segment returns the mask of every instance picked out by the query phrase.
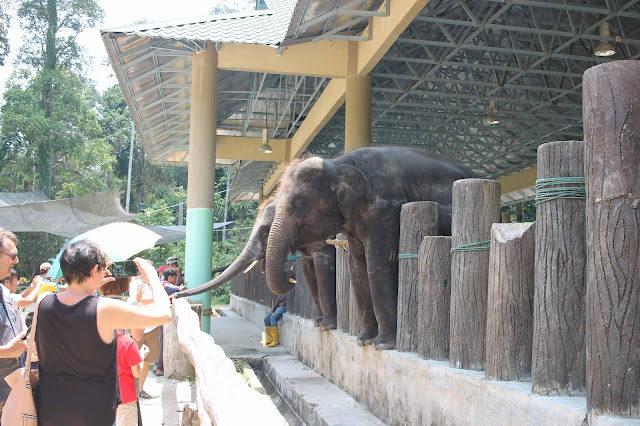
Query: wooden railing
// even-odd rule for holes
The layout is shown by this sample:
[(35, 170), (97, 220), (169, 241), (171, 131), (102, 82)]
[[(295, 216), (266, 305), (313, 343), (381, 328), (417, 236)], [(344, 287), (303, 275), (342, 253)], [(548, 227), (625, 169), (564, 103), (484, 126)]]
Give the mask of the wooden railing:
[(192, 309), (187, 299), (175, 299), (174, 304), (174, 319), (177, 325), (177, 333), (179, 346), (189, 359), (195, 370), (197, 383), (198, 405), (203, 408), (214, 425), (286, 425), (287, 423), (271, 401), (268, 396), (260, 394), (248, 386), (246, 382), (236, 370), (234, 364), (224, 353), (211, 336), (201, 331), (198, 316)]

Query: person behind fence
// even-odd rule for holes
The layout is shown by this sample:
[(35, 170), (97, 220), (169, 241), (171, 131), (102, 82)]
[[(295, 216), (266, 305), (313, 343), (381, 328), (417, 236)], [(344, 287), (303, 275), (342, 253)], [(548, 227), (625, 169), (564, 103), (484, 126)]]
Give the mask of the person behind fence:
[[(0, 290), (0, 326), (0, 416), (11, 387), (6, 382), (4, 378), (22, 366), (21, 365), (19, 358), (26, 349), (26, 329), (19, 333), (17, 330), (17, 320), (16, 315), (11, 304), (4, 296), (4, 292)], [(18, 242), (16, 237), (13, 233), (0, 227), (0, 275), (4, 277), (9, 275), (13, 266), (19, 262), (18, 257), (18, 252), (16, 246)]]
[[(161, 283), (167, 294), (170, 295), (183, 290), (187, 286), (183, 284), (179, 286), (175, 284), (179, 278), (178, 274), (179, 270), (172, 267), (166, 267), (163, 271)], [(163, 351), (163, 328), (161, 328), (159, 342), (159, 352), (157, 362), (153, 370), (157, 376), (164, 376)]]
[(134, 259), (143, 280), (150, 284), (154, 300), (153, 306), (149, 308), (138, 307), (109, 298), (92, 296), (101, 285), (114, 281), (107, 268), (108, 260), (97, 244), (87, 239), (70, 244), (60, 256), (60, 266), (68, 288), (65, 292), (40, 296), (35, 316), (39, 318), (35, 337), (39, 360), (39, 382), (36, 398), (39, 426), (60, 426), (77, 425), (112, 426), (116, 419), (116, 410), (121, 401), (118, 381), (116, 329), (139, 328), (162, 325), (172, 320), (169, 300), (152, 265), (140, 258)]
[(279, 295), (275, 303), (271, 313), (270, 313), (265, 317), (264, 321), (266, 328), (267, 335), (266, 346), (273, 347), (279, 344), (279, 331), (277, 323), (286, 311), (286, 295)]

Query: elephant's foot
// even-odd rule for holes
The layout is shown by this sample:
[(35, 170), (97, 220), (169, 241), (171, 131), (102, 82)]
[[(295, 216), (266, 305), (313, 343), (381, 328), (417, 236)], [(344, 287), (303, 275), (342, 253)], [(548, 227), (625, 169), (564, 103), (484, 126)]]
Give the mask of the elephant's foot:
[(319, 327), (320, 327), (323, 321), (323, 317), (321, 316), (317, 316), (314, 321), (314, 327), (318, 328)]
[(361, 347), (365, 345), (370, 345), (374, 338), (376, 337), (377, 333), (377, 329), (365, 329), (365, 330), (361, 332), (358, 336), (356, 341), (357, 345)]
[(332, 318), (328, 317), (323, 317), (320, 327), (323, 330), (327, 330), (336, 329), (337, 327), (337, 318), (335, 317)]
[(374, 347), (379, 350), (395, 349), (396, 345), (396, 337), (395, 333), (393, 334), (383, 333), (379, 333), (373, 340), (370, 345)]

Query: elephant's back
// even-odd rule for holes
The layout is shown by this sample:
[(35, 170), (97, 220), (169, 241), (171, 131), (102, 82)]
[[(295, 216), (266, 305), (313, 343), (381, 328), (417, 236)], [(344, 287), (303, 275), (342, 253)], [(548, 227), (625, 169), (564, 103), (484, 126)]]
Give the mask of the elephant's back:
[(478, 177), (469, 167), (447, 158), (418, 149), (398, 147), (374, 147), (355, 150), (336, 159), (337, 163), (348, 164), (360, 170), (369, 181), (373, 191), (376, 195), (386, 199), (392, 198), (407, 201), (434, 201), (444, 204), (451, 204), (451, 189), (454, 181), (461, 179)]

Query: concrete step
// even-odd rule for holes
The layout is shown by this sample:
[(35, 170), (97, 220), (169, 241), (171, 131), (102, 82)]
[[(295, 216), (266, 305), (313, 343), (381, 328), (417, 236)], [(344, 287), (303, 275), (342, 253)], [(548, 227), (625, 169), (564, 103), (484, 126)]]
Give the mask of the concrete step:
[(279, 394), (307, 425), (335, 426), (340, 425), (381, 425), (385, 424), (349, 395), (338, 387), (294, 358), (292, 355), (265, 356), (262, 367), (265, 376), (273, 385)]

